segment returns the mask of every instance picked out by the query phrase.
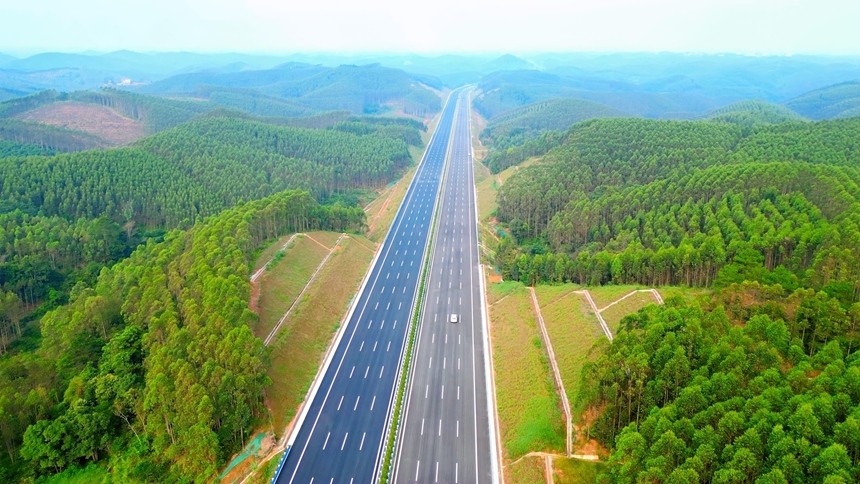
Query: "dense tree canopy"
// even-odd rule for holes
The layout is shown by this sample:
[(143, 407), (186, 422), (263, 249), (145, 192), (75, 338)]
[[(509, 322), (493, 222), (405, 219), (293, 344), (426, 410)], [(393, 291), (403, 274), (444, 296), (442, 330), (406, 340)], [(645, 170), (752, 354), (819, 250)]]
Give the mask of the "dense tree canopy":
[[(123, 148), (44, 156), (0, 156), (0, 437), (5, 451), (0, 457), (0, 481), (15, 481), (53, 473), (75, 465), (108, 460), (113, 474), (123, 482), (206, 482), (245, 441), (254, 422), (267, 413), (261, 399), (267, 383), (267, 353), (247, 324), (257, 316), (248, 310), (248, 269), (256, 249), (285, 233), (308, 230), (360, 231), (366, 226), (363, 208), (341, 201), (355, 199), (355, 192), (384, 185), (412, 161), (406, 143), (420, 144), (421, 122), (334, 114), (307, 121), (330, 129), (297, 128), (284, 119), (254, 119), (234, 113), (211, 113)], [(121, 110), (144, 108), (131, 102), (142, 96), (102, 91), (91, 99)]]
[(497, 256), (504, 276), (533, 283), (569, 281), (594, 284), (619, 283), (707, 285), (737, 282), (739, 271), (749, 279), (822, 289), (837, 281), (849, 282), (853, 299), (860, 297), (860, 190), (860, 121), (854, 120), (778, 125), (744, 134), (741, 127), (725, 124), (631, 120), (605, 120), (588, 122), (573, 128), (564, 143), (549, 152), (544, 161), (514, 174), (500, 190), (498, 218), (507, 221), (513, 238), (502, 243)]
[(763, 286), (749, 283), (724, 290), (719, 301), (728, 304), (728, 314), (720, 307), (705, 309), (670, 299), (665, 307), (652, 306), (624, 319), (616, 339), (596, 362), (587, 364), (583, 372), (579, 405), (599, 407), (603, 412), (588, 432), (613, 449), (605, 482), (618, 483), (658, 482), (663, 483), (783, 483), (792, 482), (847, 483), (860, 480), (860, 359), (857, 351), (860, 321), (860, 303), (847, 307), (824, 293), (800, 289), (788, 293), (780, 286)]
[(106, 216), (119, 223), (135, 222), (139, 226), (188, 226), (198, 218), (214, 214), (243, 200), (258, 199), (289, 188), (304, 188), (319, 198), (360, 188), (371, 188), (384, 183), (411, 161), (405, 142), (374, 133), (362, 136), (335, 130), (314, 130), (277, 126), (234, 118), (205, 118), (142, 140), (134, 147), (112, 150), (100, 150), (49, 157), (0, 159), (0, 197), (22, 210), (74, 218)]
[(481, 141), (492, 146), (494, 150), (502, 150), (515, 146), (521, 145), (526, 141), (537, 137), (547, 131), (566, 131), (572, 124), (593, 118), (606, 118), (630, 116), (623, 112), (605, 105), (577, 98), (559, 98), (530, 104), (497, 114), (491, 118), (488, 125), (480, 134)]
[[(73, 464), (103, 459), (110, 448), (113, 469), (120, 480), (156, 482), (206, 482), (225, 459), (243, 445), (254, 419), (265, 415), (262, 396), (268, 378), (265, 372), (267, 356), (261, 341), (253, 336), (248, 323), (256, 317), (248, 308), (250, 262), (257, 247), (285, 233), (314, 229), (355, 230), (364, 222), (362, 209), (319, 205), (307, 191), (286, 191), (262, 200), (246, 203), (197, 224), (188, 231), (171, 231), (161, 243), (150, 241), (120, 263), (102, 270), (94, 286), (79, 284), (72, 290), (69, 304), (48, 312), (41, 320), (42, 341), (37, 351), (19, 353), (0, 360), (0, 429), (7, 451), (0, 467), (22, 473), (53, 473)], [(0, 321), (14, 321), (16, 300), (4, 296)]]

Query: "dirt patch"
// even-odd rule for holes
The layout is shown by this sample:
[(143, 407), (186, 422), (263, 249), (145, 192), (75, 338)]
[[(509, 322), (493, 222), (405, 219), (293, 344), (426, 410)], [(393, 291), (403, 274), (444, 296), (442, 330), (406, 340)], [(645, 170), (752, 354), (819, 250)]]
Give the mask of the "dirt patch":
[(122, 146), (127, 145), (145, 136), (146, 132), (141, 122), (122, 116), (113, 110), (105, 106), (75, 102), (58, 102), (31, 110), (16, 116), (18, 119), (52, 125), (85, 132), (95, 135), (116, 146)]
[(250, 302), (249, 307), (253, 312), (258, 313), (259, 302), (260, 290), (260, 285), (259, 280), (255, 280), (250, 282), (251, 287), (250, 298)]

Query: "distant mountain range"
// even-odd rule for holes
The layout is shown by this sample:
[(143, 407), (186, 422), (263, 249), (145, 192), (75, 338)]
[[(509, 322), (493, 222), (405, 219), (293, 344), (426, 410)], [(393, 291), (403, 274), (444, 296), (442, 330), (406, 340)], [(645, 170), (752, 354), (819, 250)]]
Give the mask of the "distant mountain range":
[[(860, 109), (860, 57), (700, 55), (669, 53), (573, 53), (482, 55), (363, 54), (359, 55), (315, 54), (268, 55), (176, 53), (145, 53), (120, 51), (103, 54), (44, 53), (22, 59), (0, 54), (0, 101), (48, 89), (60, 91), (94, 90), (106, 85), (144, 93), (204, 99), (264, 116), (295, 116), (330, 110), (347, 110), (357, 114), (397, 111), (423, 116), (438, 109), (433, 91), (475, 82), (481, 90), (475, 105), (487, 118), (532, 103), (559, 98), (576, 98), (597, 102), (634, 115), (655, 118), (693, 119), (731, 103), (753, 100), (784, 104), (808, 119), (848, 116)], [(828, 89), (807, 98), (800, 97), (821, 89)]]

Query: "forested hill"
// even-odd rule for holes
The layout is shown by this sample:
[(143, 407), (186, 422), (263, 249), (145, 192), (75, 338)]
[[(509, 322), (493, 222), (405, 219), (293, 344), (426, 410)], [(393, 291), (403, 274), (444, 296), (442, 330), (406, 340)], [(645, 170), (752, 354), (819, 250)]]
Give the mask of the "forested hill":
[(481, 132), (480, 137), (483, 142), (498, 150), (522, 144), (526, 141), (534, 138), (549, 130), (563, 131), (578, 122), (593, 118), (626, 117), (630, 115), (608, 106), (586, 100), (571, 98), (559, 98), (527, 105), (504, 112), (490, 118), (488, 126)]
[(785, 103), (787, 107), (811, 119), (819, 119), (840, 118), (856, 116), (860, 116), (860, 81), (853, 81), (829, 86), (806, 93), (790, 100)]
[(860, 303), (846, 308), (824, 293), (811, 290), (784, 291), (781, 286), (762, 286), (756, 283), (735, 286), (717, 296), (711, 306), (688, 305), (679, 299), (666, 301), (666, 307), (651, 306), (625, 319), (614, 341), (596, 361), (585, 364), (577, 404), (603, 411), (587, 432), (613, 449), (602, 483), (623, 484), (642, 482), (688, 483), (805, 483), (846, 484), (860, 481), (860, 368), (858, 328), (860, 324)]
[(377, 64), (361, 66), (344, 65), (332, 68), (296, 63), (289, 63), (274, 69), (233, 73), (202, 73), (186, 74), (166, 79), (138, 88), (138, 92), (208, 99), (214, 103), (245, 110), (263, 116), (281, 115), (292, 116), (309, 114), (314, 111), (346, 110), (356, 114), (372, 114), (384, 112), (395, 112), (422, 117), (429, 117), (441, 109), (441, 99), (426, 86), (441, 89), (441, 81), (428, 76), (409, 74), (401, 70), (381, 66)]
[(763, 124), (776, 124), (789, 121), (801, 121), (805, 119), (796, 112), (784, 106), (763, 101), (741, 101), (710, 111), (703, 116), (704, 119), (720, 122), (726, 122), (752, 126)]
[(0, 455), (0, 481), (18, 482), (94, 461), (108, 461), (114, 479), (121, 482), (209, 482), (228, 457), (244, 445), (255, 421), (266, 414), (262, 396), (269, 381), (265, 371), (267, 354), (260, 340), (254, 337), (248, 324), (257, 316), (248, 309), (250, 264), (255, 250), (277, 237), (290, 232), (320, 229), (342, 231), (360, 229), (364, 213), (359, 207), (321, 206), (305, 191), (284, 191), (265, 199), (242, 204), (183, 231), (170, 231), (162, 242), (142, 245), (128, 259), (101, 271), (94, 286), (75, 285), (68, 304), (46, 314), (41, 321), (41, 343), (33, 350), (15, 352), (0, 359), (0, 431), (5, 449)]
[(860, 288), (860, 118), (812, 123), (787, 123), (753, 129), (725, 123), (652, 121), (629, 119), (588, 121), (574, 127), (560, 145), (552, 149), (541, 162), (515, 173), (500, 190), (498, 217), (509, 225), (513, 238), (500, 247), (499, 262), (506, 277), (534, 282), (566, 280), (594, 284), (617, 283), (711, 285), (751, 280), (778, 281), (788, 288), (803, 285), (820, 289), (837, 282), (848, 284), (849, 301), (859, 298)]
[[(261, 398), (266, 385), (266, 352), (248, 328), (248, 269), (254, 251), (284, 233), (307, 230), (359, 231), (365, 227), (365, 212), (355, 203), (362, 192), (387, 184), (413, 161), (407, 146), (421, 144), (422, 122), (406, 119), (327, 115), (305, 121), (330, 127), (310, 129), (259, 121), (231, 112), (211, 113), (144, 139), (126, 148), (86, 151), (48, 156), (13, 156), (0, 158), (0, 431), (5, 451), (0, 456), (0, 482), (17, 482), (106, 459), (113, 475), (122, 482), (206, 482), (246, 440), (254, 422), (266, 414)], [(5, 148), (30, 154), (33, 147), (16, 144)]]
[(18, 208), (26, 212), (75, 218), (107, 216), (118, 223), (134, 222), (141, 227), (186, 227), (198, 219), (231, 207), (241, 200), (254, 200), (291, 188), (304, 188), (319, 198), (386, 183), (412, 160), (402, 137), (415, 127), (382, 130), (369, 123), (367, 134), (356, 134), (338, 129), (317, 130), (273, 125), (235, 118), (213, 117), (191, 122), (146, 139), (129, 148), (89, 151), (45, 157), (20, 157), (0, 159), (0, 195), (6, 202), (8, 210)]

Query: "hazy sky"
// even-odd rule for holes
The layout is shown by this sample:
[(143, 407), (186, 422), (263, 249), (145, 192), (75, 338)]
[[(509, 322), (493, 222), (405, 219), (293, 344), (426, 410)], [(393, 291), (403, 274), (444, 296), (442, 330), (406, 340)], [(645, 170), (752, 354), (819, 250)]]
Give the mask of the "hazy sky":
[(79, 0), (0, 0), (0, 52), (22, 54), (44, 51), (78, 52), (88, 50), (189, 51), (290, 53), (315, 51), (466, 52), (592, 51), (680, 51), (782, 54), (793, 53), (860, 54), (860, 0), (450, 0), (428, 1), (381, 0)]

